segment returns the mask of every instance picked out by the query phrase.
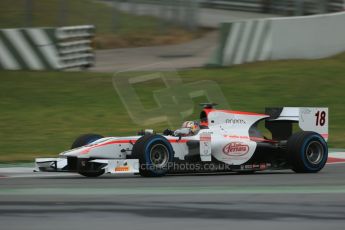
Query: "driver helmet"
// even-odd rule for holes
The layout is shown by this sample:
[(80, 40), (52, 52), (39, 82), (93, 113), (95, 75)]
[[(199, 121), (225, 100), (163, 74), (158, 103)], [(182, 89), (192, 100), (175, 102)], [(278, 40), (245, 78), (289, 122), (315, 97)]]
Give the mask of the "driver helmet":
[(183, 123), (182, 128), (189, 128), (193, 134), (195, 134), (200, 130), (200, 126), (198, 122), (196, 121), (187, 121)]

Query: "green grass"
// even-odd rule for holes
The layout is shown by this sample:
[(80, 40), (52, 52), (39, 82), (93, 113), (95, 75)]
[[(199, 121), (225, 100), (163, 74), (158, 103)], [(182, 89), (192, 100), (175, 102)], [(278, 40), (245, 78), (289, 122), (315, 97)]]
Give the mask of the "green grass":
[[(37, 156), (54, 156), (59, 152), (69, 148), (75, 137), (83, 133), (93, 132), (105, 135), (124, 135), (133, 134), (141, 128), (153, 128), (135, 125), (130, 119), (124, 107), (112, 85), (110, 74), (69, 72), (12, 72), (2, 71), (0, 75), (0, 162), (31, 160)], [(232, 109), (239, 110), (262, 112), (266, 106), (326, 106), (330, 108), (330, 147), (344, 147), (345, 128), (345, 75), (345, 54), (330, 59), (310, 61), (283, 61), (256, 63), (229, 68), (211, 69), (198, 69), (179, 72), (184, 82), (193, 82), (201, 80), (213, 80), (220, 85)], [(147, 108), (152, 108), (156, 105), (152, 101), (152, 90), (162, 87), (162, 81), (152, 81), (151, 84), (138, 84), (136, 90), (141, 97), (141, 100)], [(162, 123), (152, 126), (160, 132), (167, 124)], [(195, 108), (195, 119), (198, 112)], [(200, 98), (196, 101), (205, 100)]]
[(52, 27), (74, 25), (92, 24), (96, 26), (97, 30), (96, 38), (94, 40), (94, 46), (97, 48), (109, 48), (165, 44), (169, 44), (186, 41), (202, 35), (203, 31), (189, 32), (179, 27), (171, 25), (163, 24), (161, 20), (148, 16), (136, 16), (126, 13), (118, 11), (108, 5), (91, 0), (65, 0), (67, 10), (62, 13), (60, 0), (32, 0), (33, 4), (33, 8), (32, 25), (29, 25), (29, 20), (27, 20), (27, 9), (26, 0), (0, 0), (0, 28), (37, 27)]

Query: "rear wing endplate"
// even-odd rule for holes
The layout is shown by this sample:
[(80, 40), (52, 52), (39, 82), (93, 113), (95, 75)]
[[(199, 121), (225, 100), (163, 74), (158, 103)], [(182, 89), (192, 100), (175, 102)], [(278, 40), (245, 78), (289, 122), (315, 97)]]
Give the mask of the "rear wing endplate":
[[(267, 119), (266, 126), (270, 131), (273, 126), (277, 127), (278, 122), (282, 126), (277, 128), (285, 129), (290, 128), (288, 124), (290, 123), (297, 122), (301, 130), (306, 131), (313, 131), (320, 134), (325, 140), (328, 140), (328, 132), (329, 113), (328, 108), (324, 107), (317, 108), (315, 107), (283, 107), (279, 108), (266, 108), (266, 114), (270, 115), (270, 119)], [(292, 132), (292, 126), (291, 128), (291, 134)], [(277, 139), (282, 139), (281, 137)], [(274, 131), (277, 132), (277, 129)], [(282, 136), (286, 136), (286, 134)]]

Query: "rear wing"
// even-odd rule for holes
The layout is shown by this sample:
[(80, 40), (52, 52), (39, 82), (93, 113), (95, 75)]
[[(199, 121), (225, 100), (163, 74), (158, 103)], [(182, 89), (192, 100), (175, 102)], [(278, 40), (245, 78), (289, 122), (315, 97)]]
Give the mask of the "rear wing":
[(272, 138), (279, 140), (285, 140), (293, 134), (292, 123), (296, 122), (301, 130), (306, 131), (313, 131), (320, 134), (327, 142), (328, 138), (328, 127), (329, 115), (328, 108), (323, 107), (319, 108), (309, 107), (283, 107), (279, 108), (266, 108), (265, 113), (271, 117), (266, 120), (266, 128), (272, 132)]

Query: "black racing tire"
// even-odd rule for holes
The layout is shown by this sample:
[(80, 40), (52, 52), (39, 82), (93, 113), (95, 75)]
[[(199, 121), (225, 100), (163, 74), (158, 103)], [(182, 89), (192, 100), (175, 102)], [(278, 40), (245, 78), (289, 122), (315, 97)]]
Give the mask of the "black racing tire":
[(85, 176), (86, 177), (98, 177), (104, 174), (106, 172), (104, 171), (106, 170), (102, 169), (103, 165), (99, 163), (90, 162), (90, 159), (86, 158), (79, 158), (77, 162), (77, 172), (81, 175)]
[(139, 172), (141, 176), (148, 177), (156, 177), (163, 176), (167, 173), (169, 165), (173, 160), (173, 149), (169, 141), (164, 137), (160, 135), (156, 135), (148, 134), (150, 135), (145, 135), (140, 138), (136, 142), (133, 147), (132, 154), (134, 159), (139, 159)]
[(76, 139), (73, 143), (71, 147), (71, 149), (72, 149), (76, 148), (81, 147), (99, 139), (104, 138), (102, 135), (96, 134), (84, 134), (76, 138)]
[(328, 147), (326, 142), (323, 137), (319, 134), (315, 132), (307, 131), (304, 131), (293, 134), (288, 140), (287, 145), (287, 150), (289, 161), (293, 171), (297, 173), (316, 173), (320, 171), (325, 165), (327, 161), (328, 155)]
[[(84, 146), (97, 140), (103, 138), (103, 136), (98, 134), (84, 134), (80, 136), (72, 143), (71, 149), (72, 149)], [(80, 168), (83, 168), (79, 165), (81, 164), (81, 160), (79, 161), (78, 162), (78, 173), (83, 176), (88, 177), (97, 177), (103, 175), (105, 172), (106, 171), (102, 169), (98, 171), (94, 171), (80, 170)]]
[(104, 174), (105, 172), (105, 170), (100, 170), (102, 171), (94, 172), (77, 172), (81, 175), (87, 177), (92, 177), (90, 178), (97, 177), (98, 177)]
[(251, 175), (255, 174), (256, 171), (252, 170), (253, 171), (240, 171), (236, 172), (237, 174), (242, 175)]

